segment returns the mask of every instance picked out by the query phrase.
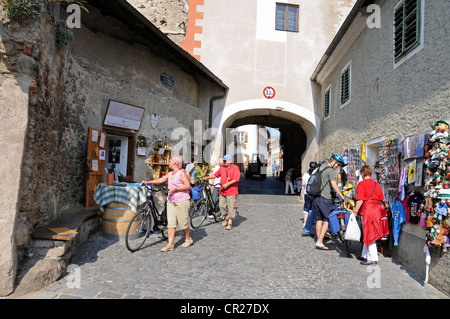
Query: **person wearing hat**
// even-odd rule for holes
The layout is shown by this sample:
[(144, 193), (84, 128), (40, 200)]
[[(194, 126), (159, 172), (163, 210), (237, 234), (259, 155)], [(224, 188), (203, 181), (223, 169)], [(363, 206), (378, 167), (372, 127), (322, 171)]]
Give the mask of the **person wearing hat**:
[(328, 164), (322, 165), (319, 169), (321, 173), (322, 180), (321, 181), (322, 189), (320, 194), (314, 201), (314, 211), (316, 223), (316, 230), (317, 240), (315, 245), (317, 249), (326, 250), (330, 249), (324, 245), (323, 240), (328, 229), (328, 218), (330, 214), (334, 209), (332, 191), (333, 189), (341, 199), (345, 201), (345, 197), (340, 190), (337, 183), (337, 170), (346, 165), (343, 157), (339, 154), (333, 153)]
[(220, 178), (220, 183), (222, 186), (219, 192), (219, 207), (222, 214), (225, 218), (224, 222), (222, 224), (228, 230), (232, 229), (232, 220), (236, 217), (238, 186), (240, 175), (241, 174), (238, 166), (233, 164), (232, 155), (224, 155), (223, 160), (224, 164), (213, 174), (204, 178), (205, 180), (208, 179)]

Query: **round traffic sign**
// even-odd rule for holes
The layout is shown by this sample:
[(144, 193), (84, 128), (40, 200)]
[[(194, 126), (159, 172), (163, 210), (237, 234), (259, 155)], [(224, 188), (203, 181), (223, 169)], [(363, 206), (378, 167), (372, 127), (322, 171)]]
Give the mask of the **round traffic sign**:
[(264, 98), (265, 96), (267, 99), (271, 99), (275, 96), (275, 92), (274, 88), (270, 87), (265, 87), (263, 91)]

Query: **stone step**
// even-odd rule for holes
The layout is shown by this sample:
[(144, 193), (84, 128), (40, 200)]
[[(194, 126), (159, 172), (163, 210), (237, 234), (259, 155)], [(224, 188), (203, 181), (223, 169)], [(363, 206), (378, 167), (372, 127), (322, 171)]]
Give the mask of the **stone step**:
[(97, 208), (73, 207), (75, 208), (68, 209), (63, 212), (60, 217), (33, 232), (31, 236), (34, 239), (40, 239), (63, 240), (70, 241), (75, 239), (77, 235), (79, 227), (83, 222), (100, 214), (100, 210)]

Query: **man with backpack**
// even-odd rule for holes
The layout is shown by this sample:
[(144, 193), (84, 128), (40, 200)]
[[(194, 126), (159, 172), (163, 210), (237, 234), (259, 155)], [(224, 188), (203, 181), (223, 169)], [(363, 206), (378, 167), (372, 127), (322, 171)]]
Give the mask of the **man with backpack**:
[(308, 194), (307, 187), (310, 177), (317, 171), (318, 163), (312, 160), (309, 165), (309, 170), (303, 175), (302, 179), (303, 189), (305, 189), (304, 200), (304, 218), (302, 234), (304, 237), (310, 234), (314, 221), (314, 215), (313, 211), (314, 197)]
[(312, 196), (317, 196), (314, 201), (314, 209), (316, 224), (316, 230), (317, 240), (315, 245), (317, 249), (326, 250), (330, 249), (324, 245), (323, 240), (328, 229), (328, 217), (334, 209), (333, 197), (332, 190), (343, 200), (345, 201), (345, 197), (340, 190), (337, 183), (337, 170), (346, 165), (343, 158), (340, 154), (333, 153), (328, 163), (320, 167), (312, 183), (308, 183), (309, 191)]

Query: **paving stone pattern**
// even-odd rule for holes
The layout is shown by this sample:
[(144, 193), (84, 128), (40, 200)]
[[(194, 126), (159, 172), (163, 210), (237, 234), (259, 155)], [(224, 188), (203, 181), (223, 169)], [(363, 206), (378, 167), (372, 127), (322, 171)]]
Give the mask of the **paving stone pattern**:
[(192, 230), (193, 246), (183, 249), (184, 235), (177, 229), (174, 251), (163, 253), (159, 250), (166, 244), (156, 235), (152, 235), (140, 251), (131, 254), (126, 248), (124, 242), (107, 239), (99, 232), (89, 239), (80, 249), (72, 261), (73, 272), (59, 281), (28, 297), (32, 298), (53, 299), (75, 298), (98, 299), (156, 298), (169, 299), (229, 299), (268, 299), (375, 298), (426, 299), (447, 298), (446, 296), (423, 281), (391, 258), (380, 256), (379, 267), (362, 266), (356, 258), (360, 251), (359, 244), (352, 244), (352, 257), (347, 258), (345, 246), (333, 239), (326, 242), (331, 251), (316, 250), (313, 237), (302, 237), (303, 202), (298, 195), (284, 195), (284, 184), (271, 178), (264, 181), (242, 179), (238, 201), (238, 216), (231, 231), (208, 219), (201, 228)]

